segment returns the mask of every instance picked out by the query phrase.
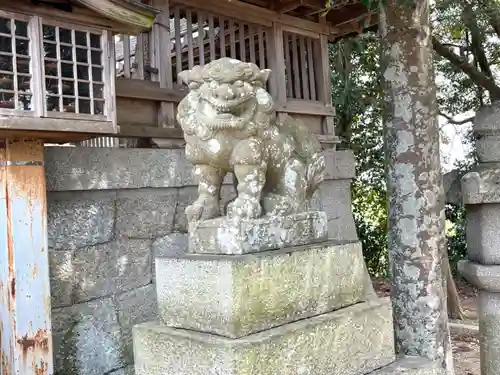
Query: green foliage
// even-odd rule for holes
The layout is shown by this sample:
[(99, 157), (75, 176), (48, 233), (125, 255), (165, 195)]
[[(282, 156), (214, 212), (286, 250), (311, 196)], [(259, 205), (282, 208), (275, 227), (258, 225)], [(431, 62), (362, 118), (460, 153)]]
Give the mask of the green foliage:
[[(380, 42), (377, 33), (367, 33), (342, 40), (331, 46), (330, 57), (332, 76), (333, 98), (336, 109), (336, 122), (339, 135), (343, 141), (342, 147), (353, 149), (357, 160), (357, 175), (352, 187), (354, 217), (369, 269), (373, 275), (382, 276), (387, 275), (386, 195), (382, 125), (382, 100), (380, 80), (379, 52)], [(495, 5), (495, 0), (480, 0), (476, 2), (465, 2), (457, 0), (437, 0), (432, 11), (433, 35), (463, 61), (467, 61), (476, 71), (495, 82), (500, 62), (500, 5)], [(489, 92), (483, 88), (476, 75), (464, 71), (453, 61), (436, 55), (435, 64), (438, 87), (437, 98), (440, 113), (450, 118), (465, 114), (472, 115), (480, 107), (492, 101)], [(452, 269), (466, 254), (465, 227), (465, 211), (462, 205), (447, 205), (446, 210), (447, 223), (446, 230), (448, 248)], [(472, 145), (471, 133), (462, 130), (471, 124), (450, 121), (450, 126), (455, 126), (465, 143)], [(455, 166), (462, 175), (477, 162), (473, 152), (464, 161)], [(363, 0), (363, 4), (369, 8), (373, 1)], [(494, 27), (496, 21), (498, 25), (498, 32)]]
[(383, 131), (381, 118), (382, 104), (379, 69), (379, 39), (376, 33), (369, 33), (340, 41), (330, 48), (330, 59), (332, 70), (332, 83), (334, 103), (336, 110), (336, 122), (342, 142), (342, 147), (348, 148), (354, 151), (357, 160), (356, 175), (352, 188), (354, 217), (368, 267), (372, 275), (387, 276), (387, 247), (386, 232), (387, 226), (386, 203), (386, 193), (384, 171)]

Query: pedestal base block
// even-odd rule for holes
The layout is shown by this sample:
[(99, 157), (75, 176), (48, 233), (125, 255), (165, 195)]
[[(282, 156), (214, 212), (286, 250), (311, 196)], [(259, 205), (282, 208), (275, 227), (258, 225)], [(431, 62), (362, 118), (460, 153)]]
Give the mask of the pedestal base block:
[(172, 328), (156, 323), (147, 323), (135, 326), (133, 331), (136, 375), (300, 375), (304, 374), (325, 375), (354, 375), (365, 374), (389, 364), (395, 360), (391, 310), (389, 301), (374, 301), (362, 303), (337, 311), (292, 323), (238, 339), (230, 339), (214, 335)]
[(366, 375), (446, 375), (446, 370), (439, 367), (437, 363), (432, 362), (424, 358), (418, 357), (405, 357), (399, 359), (395, 362), (390, 365), (375, 371)]
[(366, 300), (368, 292), (364, 281), (369, 278), (364, 261), (360, 242), (341, 244), (326, 241), (325, 243), (243, 255), (214, 255), (190, 254), (177, 258), (156, 258), (156, 286), (159, 316), (163, 323), (169, 327), (187, 329), (220, 335), (231, 338), (237, 338), (285, 324), (340, 309)]
[(225, 217), (210, 220), (193, 222), (189, 223), (189, 252), (201, 254), (238, 254), (253, 253), (280, 248), (317, 243), (328, 239), (328, 221), (326, 213), (321, 211), (312, 211), (303, 213), (284, 216), (266, 216), (258, 219), (234, 221)]

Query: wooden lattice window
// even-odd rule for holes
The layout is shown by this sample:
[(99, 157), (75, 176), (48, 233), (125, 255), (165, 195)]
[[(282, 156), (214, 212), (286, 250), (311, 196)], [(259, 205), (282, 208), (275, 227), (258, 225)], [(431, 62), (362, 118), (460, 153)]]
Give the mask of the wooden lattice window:
[(318, 48), (318, 39), (316, 39), (288, 32), (284, 32), (283, 37), (286, 79), (286, 90), (288, 98), (316, 101), (318, 96), (316, 84), (318, 77), (316, 76), (318, 73), (315, 69), (314, 64), (319, 57), (315, 58), (315, 54)]
[[(0, 115), (14, 117), (19, 116), (23, 117), (48, 118), (65, 120), (87, 120), (83, 122), (73, 121), (64, 126), (63, 130), (86, 132), (116, 132), (114, 94), (114, 57), (110, 46), (111, 36), (108, 31), (88, 28), (57, 22), (46, 21), (38, 17), (0, 11)], [(38, 125), (33, 125), (29, 127), (35, 130)]]

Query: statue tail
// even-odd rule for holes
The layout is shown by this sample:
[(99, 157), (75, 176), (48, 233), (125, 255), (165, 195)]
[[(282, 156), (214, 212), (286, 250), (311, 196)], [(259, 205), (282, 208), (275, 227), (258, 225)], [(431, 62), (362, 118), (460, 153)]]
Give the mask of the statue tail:
[(286, 116), (285, 120), (280, 125), (282, 131), (287, 134), (293, 137), (295, 141), (295, 152), (307, 163), (307, 171), (306, 176), (308, 183), (308, 196), (312, 195), (318, 186), (324, 179), (326, 164), (321, 145), (315, 135), (311, 134), (308, 128), (300, 121), (289, 116)]

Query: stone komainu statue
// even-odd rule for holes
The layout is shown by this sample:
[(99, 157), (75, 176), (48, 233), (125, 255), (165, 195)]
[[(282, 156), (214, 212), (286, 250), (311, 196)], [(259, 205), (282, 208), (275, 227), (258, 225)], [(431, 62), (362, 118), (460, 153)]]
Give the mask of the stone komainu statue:
[(195, 165), (195, 174), (199, 180), (198, 199), (185, 210), (189, 221), (211, 219), (220, 216), (220, 190), (223, 178), (229, 172), (234, 173), (237, 196), (227, 207), (227, 215), (231, 218), (255, 219), (264, 214), (273, 215), (285, 215), (307, 211), (313, 193), (324, 178), (325, 162), (319, 142), (302, 123), (289, 117), (282, 121), (277, 121), (272, 98), (265, 88), (271, 70), (260, 70), (254, 63), (245, 63), (231, 58), (221, 58), (202, 67), (196, 66), (192, 69), (180, 73), (181, 80), (189, 86), (190, 92), (178, 105), (177, 119), (183, 130), (186, 143), (186, 158)]

